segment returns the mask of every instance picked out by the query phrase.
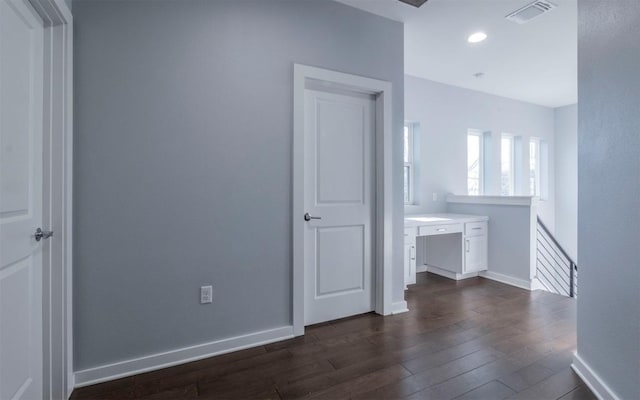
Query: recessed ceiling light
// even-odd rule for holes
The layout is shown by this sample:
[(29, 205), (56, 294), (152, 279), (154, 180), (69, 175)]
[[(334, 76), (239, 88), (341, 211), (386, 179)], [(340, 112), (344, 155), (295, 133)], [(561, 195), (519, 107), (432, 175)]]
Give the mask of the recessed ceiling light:
[(483, 32), (478, 32), (471, 34), (467, 39), (469, 43), (478, 43), (484, 41), (487, 37), (487, 35)]

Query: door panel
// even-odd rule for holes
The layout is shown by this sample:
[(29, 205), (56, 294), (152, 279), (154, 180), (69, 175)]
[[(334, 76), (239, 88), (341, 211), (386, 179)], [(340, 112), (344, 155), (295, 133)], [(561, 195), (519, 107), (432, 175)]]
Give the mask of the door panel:
[(350, 292), (363, 290), (365, 286), (364, 280), (365, 276), (364, 249), (364, 226), (319, 228), (316, 232), (317, 239), (316, 246), (318, 256), (315, 263), (316, 269), (316, 299), (326, 296), (344, 294)]
[(316, 103), (317, 123), (318, 134), (316, 138), (317, 144), (317, 204), (362, 204), (365, 175), (363, 169), (363, 163), (364, 159), (363, 150), (365, 131), (363, 127), (365, 112), (365, 104), (355, 104), (343, 102), (339, 99), (331, 100), (324, 98), (318, 98)]
[(305, 211), (317, 218), (305, 223), (305, 324), (312, 324), (372, 311), (374, 307), (373, 240), (373, 156), (375, 125), (375, 102), (373, 98), (359, 94), (335, 93), (306, 89), (305, 94)]
[(12, 360), (10, 368), (6, 362), (2, 362), (2, 377), (0, 389), (0, 398), (9, 399), (26, 383), (31, 379), (30, 372), (29, 358), (25, 357), (25, 351), (30, 345), (29, 335), (24, 335), (31, 330), (29, 318), (32, 306), (29, 294), (32, 280), (31, 273), (32, 269), (31, 258), (26, 258), (8, 266), (0, 271), (0, 318), (2, 330), (0, 337), (0, 349), (2, 349), (2, 360)]
[(31, 37), (32, 33), (30, 27), (25, 24), (15, 7), (3, 0), (0, 4), (0, 44), (2, 65), (0, 69), (1, 78), (2, 118), (0, 122), (2, 130), (2, 157), (0, 157), (0, 169), (3, 197), (0, 206), (0, 213), (19, 213), (24, 214), (28, 211), (29, 193), (29, 175), (30, 171), (29, 156), (29, 127), (31, 109), (29, 105), (31, 98), (31, 94), (28, 89), (31, 85), (32, 77), (29, 68), (32, 56)]
[(0, 328), (0, 399), (37, 399), (42, 397), (42, 259), (41, 244), (35, 241), (34, 232), (42, 222), (42, 152), (43, 122), (42, 118), (43, 96), (43, 37), (42, 22), (28, 3), (21, 0), (0, 0)]

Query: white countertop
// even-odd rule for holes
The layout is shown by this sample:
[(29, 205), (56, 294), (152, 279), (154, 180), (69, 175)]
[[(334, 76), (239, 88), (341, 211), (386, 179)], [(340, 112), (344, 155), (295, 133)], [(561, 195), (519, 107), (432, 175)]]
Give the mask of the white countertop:
[(441, 213), (443, 214), (425, 214), (405, 215), (404, 220), (404, 226), (409, 227), (426, 226), (443, 225), (457, 223), (477, 222), (489, 220), (488, 216), (473, 215), (455, 214)]
[(449, 194), (446, 199), (447, 203), (473, 204), (492, 205), (528, 206), (529, 207), (537, 205), (540, 201), (539, 197), (525, 196), (488, 196), (484, 195), (478, 196)]

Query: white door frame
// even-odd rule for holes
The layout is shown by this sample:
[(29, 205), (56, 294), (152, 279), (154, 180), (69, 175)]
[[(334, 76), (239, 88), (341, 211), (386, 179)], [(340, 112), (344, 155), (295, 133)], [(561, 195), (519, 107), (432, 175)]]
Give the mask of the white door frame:
[(54, 236), (43, 244), (43, 399), (69, 398), (74, 386), (72, 336), (72, 222), (73, 100), (73, 25), (72, 14), (64, 0), (28, 0), (44, 22), (44, 75), (43, 142), (43, 229), (54, 231)]
[(305, 89), (307, 81), (314, 81), (331, 86), (374, 95), (376, 103), (376, 126), (374, 159), (375, 171), (375, 188), (376, 198), (374, 251), (376, 284), (375, 293), (375, 312), (385, 316), (392, 313), (392, 164), (391, 156), (392, 136), (392, 84), (388, 82), (304, 65), (294, 64), (294, 108), (293, 143), (293, 211), (292, 220), (293, 236), (292, 240), (293, 254), (293, 291), (292, 304), (294, 336), (304, 335), (305, 270), (304, 265), (304, 163)]

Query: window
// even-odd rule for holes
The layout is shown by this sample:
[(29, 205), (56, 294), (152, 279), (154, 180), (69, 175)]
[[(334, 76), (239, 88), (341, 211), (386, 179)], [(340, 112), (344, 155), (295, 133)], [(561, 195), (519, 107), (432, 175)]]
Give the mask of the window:
[(404, 187), (404, 204), (414, 204), (414, 152), (413, 143), (414, 145), (415, 124), (409, 123), (405, 123), (403, 137), (404, 143), (403, 147), (404, 161), (403, 177)]
[(468, 191), (468, 195), (482, 195), (484, 183), (483, 164), (484, 163), (483, 156), (484, 149), (483, 142), (484, 136), (482, 132), (470, 130), (467, 136), (467, 169)]
[(506, 196), (513, 196), (515, 192), (515, 139), (513, 135), (503, 134), (501, 140), (501, 195)]
[(532, 138), (529, 144), (529, 171), (530, 195), (534, 196), (538, 196), (540, 191), (539, 189), (540, 177), (539, 140)]
[(531, 138), (529, 144), (529, 183), (530, 195), (543, 198), (547, 196), (544, 189), (544, 171), (546, 170), (545, 166), (546, 160), (544, 154), (544, 144), (539, 138)]

